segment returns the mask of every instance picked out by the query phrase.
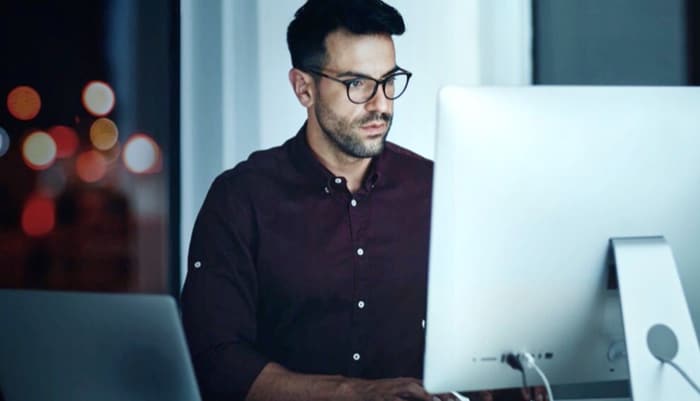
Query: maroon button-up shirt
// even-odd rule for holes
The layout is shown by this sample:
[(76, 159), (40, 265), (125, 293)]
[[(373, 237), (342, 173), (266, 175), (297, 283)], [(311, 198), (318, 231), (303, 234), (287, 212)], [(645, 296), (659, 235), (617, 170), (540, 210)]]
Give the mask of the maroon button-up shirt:
[(274, 361), (299, 373), (332, 374), (363, 378), (422, 377), (432, 171), (432, 162), (391, 143), (387, 143), (382, 154), (373, 160), (362, 186), (355, 194), (348, 192), (344, 178), (334, 176), (318, 162), (308, 147), (303, 126), (298, 134), (280, 147), (253, 153), (247, 160), (220, 175), (214, 182), (198, 215), (192, 236), (188, 259), (188, 273), (182, 297), (183, 322), (200, 387), (205, 398), (243, 399), (252, 383), (267, 362)]

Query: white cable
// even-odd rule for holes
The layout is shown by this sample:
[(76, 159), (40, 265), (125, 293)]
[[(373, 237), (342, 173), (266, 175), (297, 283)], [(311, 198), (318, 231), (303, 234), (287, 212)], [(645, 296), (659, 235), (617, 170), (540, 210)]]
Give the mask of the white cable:
[(681, 367), (671, 360), (669, 360), (662, 358), (660, 358), (656, 357), (663, 363), (664, 363), (668, 364), (677, 370), (682, 376), (691, 386), (699, 395), (700, 393), (700, 388), (687, 374)]
[(536, 363), (535, 359), (533, 355), (527, 352), (526, 352), (522, 354), (527, 362), (527, 367), (534, 369), (542, 379), (544, 383), (547, 393), (548, 397), (548, 401), (554, 401), (550, 384), (546, 376), (539, 367)]
[(463, 396), (457, 392), (451, 392), (452, 395), (459, 401), (469, 401), (471, 400), (467, 397)]

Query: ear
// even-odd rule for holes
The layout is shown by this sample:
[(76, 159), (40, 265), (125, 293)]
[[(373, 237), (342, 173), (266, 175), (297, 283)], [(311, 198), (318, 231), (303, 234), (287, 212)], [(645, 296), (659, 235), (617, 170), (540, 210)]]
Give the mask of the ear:
[(297, 98), (302, 105), (307, 108), (313, 105), (314, 99), (314, 95), (312, 90), (313, 86), (313, 80), (310, 75), (296, 68), (291, 68), (288, 75), (290, 83)]

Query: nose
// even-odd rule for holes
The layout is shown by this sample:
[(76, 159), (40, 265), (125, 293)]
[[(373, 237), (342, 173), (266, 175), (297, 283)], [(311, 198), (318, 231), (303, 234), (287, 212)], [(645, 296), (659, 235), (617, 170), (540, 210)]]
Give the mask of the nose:
[(367, 111), (371, 111), (381, 113), (391, 113), (393, 105), (393, 101), (387, 98), (384, 93), (384, 88), (380, 85), (377, 89), (374, 95), (365, 105)]

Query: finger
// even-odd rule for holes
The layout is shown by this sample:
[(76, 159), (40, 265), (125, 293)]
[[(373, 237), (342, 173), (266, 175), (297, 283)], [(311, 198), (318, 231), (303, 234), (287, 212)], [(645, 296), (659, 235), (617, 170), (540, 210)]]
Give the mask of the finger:
[(448, 393), (445, 393), (441, 394), (433, 395), (433, 401), (460, 401), (457, 397), (452, 394)]
[(534, 401), (545, 401), (547, 398), (546, 394), (546, 390), (543, 386), (533, 387), (534, 398), (533, 396)]
[(424, 401), (433, 401), (432, 397), (417, 381), (413, 380), (405, 381), (397, 393), (400, 396), (404, 398), (413, 399)]
[(531, 394), (531, 390), (532, 389), (523, 387), (520, 391), (521, 391), (521, 396), (523, 401), (529, 401), (532, 399)]
[(423, 383), (422, 380), (416, 378), (408, 377), (402, 377), (401, 380), (407, 383), (412, 383), (418, 385), (418, 386), (423, 387)]
[(402, 401), (437, 401), (430, 395), (426, 393), (424, 394), (413, 392), (404, 391), (396, 394), (400, 397)]

